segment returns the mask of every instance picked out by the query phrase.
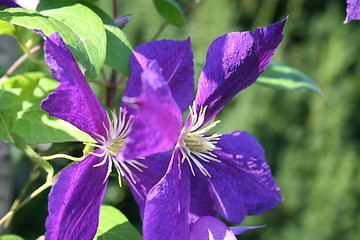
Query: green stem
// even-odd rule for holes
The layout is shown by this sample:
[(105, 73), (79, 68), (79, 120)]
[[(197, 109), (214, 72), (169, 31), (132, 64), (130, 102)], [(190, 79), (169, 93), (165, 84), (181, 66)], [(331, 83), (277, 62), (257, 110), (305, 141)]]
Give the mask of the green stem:
[(20, 41), (19, 40), (19, 44), (22, 49), (25, 53), (26, 54), (28, 55), (29, 59), (36, 63), (37, 64), (41, 66), (47, 67), (47, 64), (33, 56), (29, 49), (25, 44)]
[(165, 29), (168, 25), (168, 23), (166, 20), (160, 27), (158, 31), (156, 33), (151, 39), (150, 41), (155, 40), (156, 40)]
[(16, 134), (11, 132), (8, 127), (6, 122), (1, 113), (0, 115), (0, 119), (2, 122), (4, 126), (4, 128), (11, 142), (11, 143), (24, 152), (25, 155), (37, 164), (47, 172), (47, 180), (49, 180), (53, 177), (54, 171), (51, 165), (44, 159), (35, 152), (21, 137)]
[(13, 215), (15, 212), (14, 210), (18, 208), (21, 202), (21, 200), (24, 196), (30, 186), (33, 181), (39, 177), (40, 173), (38, 170), (38, 166), (36, 165), (32, 171), (29, 178), (22, 189), (19, 195), (15, 200), (12, 205), (8, 214), (7, 214), (1, 219), (0, 224), (0, 225), (4, 223), (5, 221), (5, 224), (4, 229), (8, 228), (12, 219)]
[(65, 154), (53, 154), (55, 155), (46, 156), (42, 156), (42, 158), (46, 160), (50, 160), (58, 158), (63, 158), (73, 161), (77, 162), (82, 160), (87, 156), (77, 157), (73, 157), (69, 155)]
[[(28, 54), (24, 54), (17, 60), (16, 61), (8, 70), (4, 76), (0, 78), (0, 82), (6, 80), (21, 64), (28, 58)], [(42, 49), (43, 45), (41, 44), (40, 44), (28, 51), (32, 54), (41, 49)]]
[(4, 217), (0, 219), (0, 225), (4, 224), (6, 221), (6, 226), (4, 227), (8, 227), (9, 224), (11, 219), (15, 213), (31, 200), (34, 198), (49, 187), (53, 185), (54, 179), (49, 180), (51, 181), (46, 181), (43, 185), (38, 188), (28, 197), (20, 203), (15, 204), (15, 202), (10, 210)]
[(44, 159), (35, 152), (21, 137), (14, 133), (10, 133), (11, 136), (14, 141), (13, 144), (18, 148), (24, 152), (27, 157), (28, 157), (42, 168), (48, 173), (47, 180), (49, 180), (53, 177), (54, 171), (54, 170), (50, 164)]
[(30, 53), (29, 45), (32, 44), (33, 39), (31, 37), (28, 42), (28, 43), (25, 44), (22, 37), (21, 30), (18, 30), (16, 33), (17, 38), (20, 46), (26, 55), (28, 55), (29, 59), (30, 59), (41, 66), (43, 66), (47, 67), (47, 65), (45, 63), (33, 56), (31, 52)]
[(30, 48), (34, 42), (35, 38), (40, 35), (36, 34), (33, 34), (26, 43), (25, 45), (27, 49), (31, 49)]

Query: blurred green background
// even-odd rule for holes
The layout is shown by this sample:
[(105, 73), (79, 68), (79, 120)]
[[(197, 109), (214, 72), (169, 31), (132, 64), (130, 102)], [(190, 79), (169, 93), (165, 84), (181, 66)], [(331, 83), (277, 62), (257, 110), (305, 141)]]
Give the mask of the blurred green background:
[[(274, 57), (274, 61), (280, 62), (298, 69), (306, 74), (316, 82), (329, 98), (327, 102), (320, 96), (312, 92), (294, 92), (278, 90), (255, 84), (238, 94), (218, 116), (221, 122), (218, 130), (224, 133), (235, 130), (243, 130), (251, 133), (259, 139), (266, 151), (266, 156), (278, 184), (281, 188), (284, 201), (272, 210), (262, 215), (248, 217), (242, 225), (268, 225), (263, 229), (259, 229), (240, 235), (239, 239), (279, 240), (290, 239), (323, 240), (338, 239), (349, 240), (360, 239), (360, 125), (360, 43), (360, 21), (354, 21), (344, 25), (346, 0), (220, 0), (204, 0), (189, 9), (186, 14), (186, 23), (185, 28), (167, 27), (159, 38), (184, 39), (190, 34), (192, 42), (196, 66), (196, 80), (204, 62), (207, 48), (215, 38), (228, 32), (237, 31), (253, 30), (257, 27), (265, 27), (270, 24), (290, 16), (284, 33), (285, 37)], [(137, 0), (120, 0), (119, 5), (119, 15), (133, 13), (133, 19), (123, 29), (134, 47), (151, 39), (163, 22), (151, 1)], [(15, 217), (11, 231), (29, 239), (33, 239), (45, 232), (43, 225), (46, 215), (46, 192), (21, 210)], [(132, 200), (128, 187), (118, 188), (116, 178), (112, 177), (104, 203), (114, 205), (124, 212), (133, 224), (141, 230), (141, 225), (136, 204)], [(29, 161), (19, 161), (15, 171), (22, 176), (29, 168)], [(111, 15), (111, 0), (97, 1), (99, 6)], [(191, 1), (177, 1), (183, 6), (187, 6)], [(21, 187), (22, 182), (18, 180), (17, 189)]]

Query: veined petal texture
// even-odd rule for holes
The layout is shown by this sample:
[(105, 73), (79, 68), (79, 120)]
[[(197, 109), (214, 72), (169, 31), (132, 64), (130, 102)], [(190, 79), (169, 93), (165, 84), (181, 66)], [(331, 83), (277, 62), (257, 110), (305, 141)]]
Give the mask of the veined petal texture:
[(207, 182), (206, 178), (199, 172), (199, 174), (194, 175), (196, 176), (191, 176), (191, 200), (190, 204), (189, 223), (192, 224), (198, 220), (200, 216), (217, 216), (217, 210), (216, 210), (214, 201), (212, 200), (208, 190), (206, 186)]
[(206, 164), (206, 167), (211, 175), (211, 178), (207, 178), (209, 191), (212, 198), (216, 205), (219, 212), (223, 218), (230, 222), (239, 223), (244, 219), (246, 215), (256, 215), (271, 209), (283, 200), (280, 195), (280, 190), (276, 185), (276, 183), (272, 176), (271, 171), (265, 160), (264, 152), (261, 146), (253, 136), (246, 132), (235, 131), (221, 136), (217, 146), (221, 149), (213, 152), (221, 162), (220, 163)]
[(66, 169), (61, 172), (49, 195), (49, 207), (48, 205), (49, 215), (46, 221), (46, 231), (45, 238), (48, 240), (61, 240), (84, 239), (92, 239), (96, 232), (98, 225), (100, 208), (107, 184), (104, 180), (107, 172), (107, 164), (97, 167), (92, 167), (103, 159), (93, 155), (89, 155), (85, 159), (73, 166)]
[(45, 59), (52, 71), (53, 77), (60, 82), (60, 86), (42, 102), (41, 107), (51, 115), (66, 121), (72, 124), (81, 130), (87, 133), (97, 140), (99, 138), (92, 132), (105, 136), (106, 134), (103, 124), (108, 124), (106, 113), (104, 109), (99, 102), (90, 87), (70, 51), (57, 32), (55, 32), (49, 36), (45, 36), (45, 42), (44, 46), (45, 50)]
[(157, 153), (143, 159), (136, 160), (147, 167), (143, 171), (139, 171), (133, 167), (129, 166), (130, 169), (136, 182), (135, 184), (127, 174), (125, 177), (130, 187), (135, 200), (140, 208), (140, 212), (141, 218), (143, 218), (146, 199), (147, 195), (153, 186), (156, 185), (165, 174), (171, 159), (172, 152), (165, 152), (161, 153)]
[(251, 85), (265, 69), (268, 65), (283, 37), (282, 33), (287, 19), (280, 22), (270, 25), (266, 28), (257, 28), (254, 33), (250, 32), (235, 32), (223, 35), (215, 40), (209, 48), (206, 59), (206, 63), (202, 71), (199, 79), (198, 90), (195, 100), (198, 112), (201, 106), (208, 106), (205, 117), (205, 123), (216, 115), (225, 105), (233, 97), (241, 90)]
[(360, 0), (347, 0), (347, 7), (346, 9), (347, 15), (345, 20), (344, 23), (347, 23), (353, 20), (360, 20)]
[(179, 106), (182, 112), (188, 109), (188, 107), (194, 99), (194, 79), (193, 56), (191, 49), (190, 37), (186, 40), (182, 41), (165, 40), (155, 41), (151, 41), (138, 46), (134, 51), (130, 59), (130, 65), (131, 75), (128, 81), (126, 90), (124, 95), (128, 97), (135, 97), (140, 94), (141, 78), (141, 73), (147, 69), (151, 61), (155, 60), (159, 63), (160, 70), (165, 80), (168, 84), (172, 94), (175, 100)]
[(145, 240), (180, 239), (185, 240), (189, 240), (189, 233), (188, 216), (190, 200), (190, 170), (187, 168), (181, 168), (181, 177), (180, 174), (180, 157), (179, 152), (175, 150), (168, 170), (165, 176), (152, 188), (147, 197), (146, 205), (143, 222), (143, 234)]
[(125, 159), (132, 159), (138, 157), (144, 157), (159, 152), (164, 152), (172, 149), (175, 145), (181, 130), (182, 120), (182, 116), (179, 107), (172, 97), (171, 92), (164, 78), (156, 61), (150, 62), (148, 67), (141, 75), (142, 84), (141, 85), (141, 95), (135, 98), (124, 98), (123, 103), (125, 107), (127, 106), (134, 118), (131, 126), (131, 130), (127, 138), (126, 146), (123, 153)]
[(194, 240), (236, 240), (236, 238), (234, 234), (227, 225), (215, 217), (211, 216), (205, 216), (200, 218), (199, 219), (193, 226), (192, 226), (190, 234), (191, 238), (189, 239)]

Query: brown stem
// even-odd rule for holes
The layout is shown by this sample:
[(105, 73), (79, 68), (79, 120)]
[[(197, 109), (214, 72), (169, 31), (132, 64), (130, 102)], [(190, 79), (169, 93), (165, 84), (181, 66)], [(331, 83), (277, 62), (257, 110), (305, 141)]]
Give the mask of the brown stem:
[(117, 78), (118, 74), (116, 70), (113, 69), (111, 75), (109, 83), (109, 86), (107, 87), (106, 102), (106, 106), (109, 108), (111, 108), (114, 97), (116, 92), (117, 84)]
[(113, 18), (116, 18), (118, 13), (118, 4), (117, 0), (113, 0)]
[(168, 23), (166, 20), (160, 27), (158, 31), (156, 33), (150, 40), (150, 41), (155, 40), (159, 37), (159, 36), (165, 29), (168, 25)]
[[(8, 70), (5, 74), (5, 75), (0, 78), (0, 82), (5, 80), (21, 65), (29, 56), (30, 55), (26, 53), (20, 57)], [(36, 52), (41, 49), (42, 49), (43, 45), (41, 44), (40, 44), (30, 50), (29, 53), (32, 54)]]

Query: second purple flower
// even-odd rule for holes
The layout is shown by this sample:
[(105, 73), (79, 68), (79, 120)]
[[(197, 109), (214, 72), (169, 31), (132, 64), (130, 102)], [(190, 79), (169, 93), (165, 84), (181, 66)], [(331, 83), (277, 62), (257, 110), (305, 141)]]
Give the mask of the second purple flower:
[[(203, 216), (215, 216), (219, 213), (226, 221), (240, 223), (246, 216), (259, 214), (272, 208), (281, 201), (280, 190), (276, 185), (269, 167), (265, 161), (264, 151), (256, 139), (247, 132), (236, 131), (226, 134), (207, 134), (208, 131), (221, 121), (211, 121), (221, 109), (240, 91), (253, 83), (268, 65), (283, 37), (282, 33), (286, 20), (270, 25), (266, 28), (259, 28), (252, 32), (238, 32), (230, 33), (216, 39), (211, 45), (208, 51), (205, 65), (200, 76), (196, 98), (190, 109), (189, 115), (179, 136), (173, 153), (160, 153), (147, 158), (150, 164), (146, 175), (138, 175), (139, 178), (147, 179), (151, 178), (151, 173), (167, 168), (163, 176), (155, 186), (148, 186), (139, 191), (139, 186), (132, 184), (132, 190), (142, 214), (144, 239), (189, 239), (191, 225)], [(179, 66), (192, 65), (192, 60), (183, 56), (192, 56), (188, 40), (182, 42), (164, 40), (149, 42), (139, 46), (133, 53), (130, 63), (132, 71), (125, 96), (137, 96), (136, 88), (130, 86), (138, 86), (142, 72), (147, 70), (149, 65), (156, 68), (157, 78), (165, 78), (180, 109), (184, 111), (191, 102), (188, 93), (193, 91), (189, 76), (193, 74), (192, 66), (187, 72), (177, 70)], [(180, 117), (177, 122), (183, 123)]]

